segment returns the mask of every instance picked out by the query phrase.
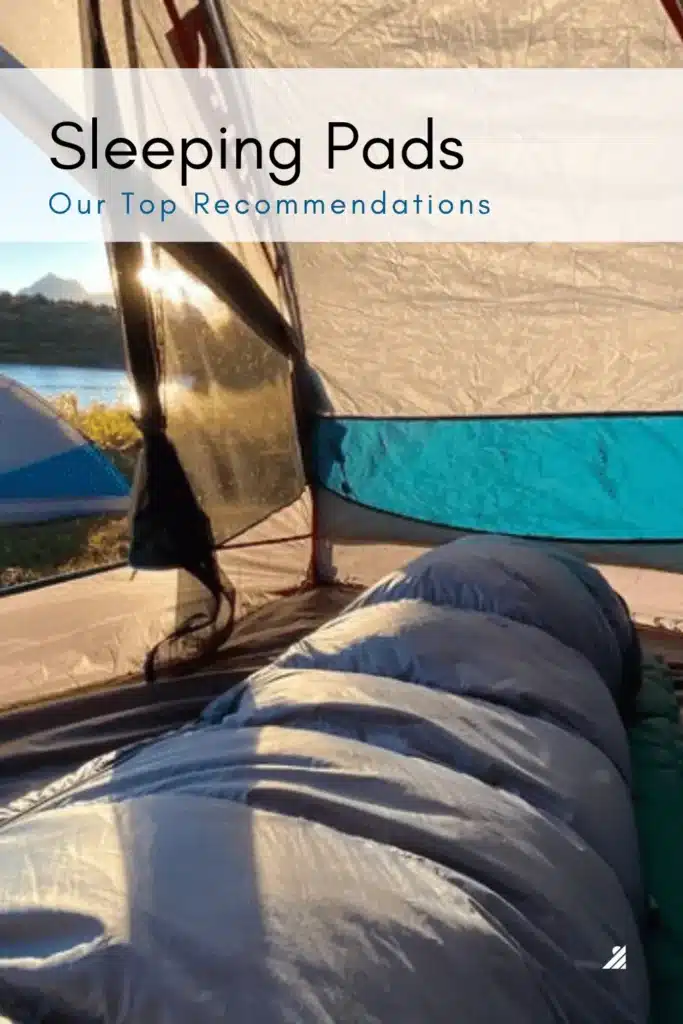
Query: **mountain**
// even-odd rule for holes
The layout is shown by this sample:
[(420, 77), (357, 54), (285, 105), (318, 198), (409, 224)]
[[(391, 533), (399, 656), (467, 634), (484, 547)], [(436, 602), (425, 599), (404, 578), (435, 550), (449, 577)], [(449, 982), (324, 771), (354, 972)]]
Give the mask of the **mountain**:
[(98, 294), (89, 293), (76, 279), (63, 279), (52, 273), (48, 273), (33, 284), (21, 290), (18, 295), (30, 297), (41, 296), (51, 301), (63, 301), (79, 303), (87, 303), (93, 305), (103, 305), (114, 306), (114, 296), (108, 293)]
[(88, 294), (86, 290), (77, 280), (60, 278), (56, 274), (49, 273), (33, 284), (21, 290), (19, 294), (27, 296), (41, 296), (52, 301), (62, 301), (83, 302), (88, 300)]

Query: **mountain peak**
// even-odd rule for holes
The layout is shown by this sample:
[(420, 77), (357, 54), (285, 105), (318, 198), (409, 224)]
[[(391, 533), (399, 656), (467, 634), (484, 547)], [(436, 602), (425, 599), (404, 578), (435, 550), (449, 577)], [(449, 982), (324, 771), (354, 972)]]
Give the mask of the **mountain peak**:
[(53, 301), (63, 300), (80, 302), (88, 300), (88, 294), (84, 287), (75, 279), (63, 279), (52, 273), (48, 273), (29, 286), (21, 290), (20, 294), (28, 296), (40, 296)]
[(31, 285), (20, 290), (19, 294), (26, 296), (41, 296), (51, 301), (64, 301), (82, 303), (114, 305), (114, 300), (110, 294), (94, 295), (88, 292), (79, 281), (72, 279), (65, 279), (51, 272), (45, 275)]

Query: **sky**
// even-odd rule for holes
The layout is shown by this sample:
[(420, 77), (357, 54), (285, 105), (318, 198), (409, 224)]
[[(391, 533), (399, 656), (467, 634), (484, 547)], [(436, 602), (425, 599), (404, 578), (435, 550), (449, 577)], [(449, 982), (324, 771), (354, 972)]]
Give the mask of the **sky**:
[[(104, 241), (64, 242), (32, 242), (0, 241), (0, 291), (15, 292), (33, 283), (49, 273), (68, 279), (76, 279), (90, 292), (100, 293), (112, 291)], [(11, 218), (13, 205), (21, 210), (21, 216), (25, 216), (25, 209), (13, 201), (14, 196), (49, 194), (53, 189), (56, 178), (43, 152), (0, 113), (0, 153), (12, 153), (12, 159), (4, 161), (0, 169), (0, 205), (3, 211), (0, 228), (0, 238), (16, 237), (16, 227), (9, 229), (6, 220)]]
[(14, 292), (33, 283), (48, 273), (53, 273), (62, 278), (77, 279), (89, 292), (107, 292), (111, 290), (111, 285), (104, 244), (86, 243), (33, 243), (5, 242), (0, 244), (0, 291)]

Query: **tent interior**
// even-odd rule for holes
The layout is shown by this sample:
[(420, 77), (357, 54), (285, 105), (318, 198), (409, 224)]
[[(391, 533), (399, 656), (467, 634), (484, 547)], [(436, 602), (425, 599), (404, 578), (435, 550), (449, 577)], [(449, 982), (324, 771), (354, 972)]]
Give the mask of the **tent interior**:
[[(557, 542), (601, 566), (653, 643), (665, 644), (675, 660), (683, 616), (683, 509), (675, 491), (683, 432), (679, 410), (680, 249), (674, 245), (584, 245), (196, 244), (147, 247), (142, 243), (110, 246), (127, 364), (137, 392), (146, 444), (133, 521), (130, 567), (4, 593), (0, 637), (4, 709), (15, 709), (139, 678), (146, 653), (207, 602), (205, 586), (182, 568), (193, 557), (161, 491), (170, 485), (168, 451), (156, 443), (160, 431), (178, 457), (176, 469), (198, 502), (220, 570), (233, 586), (234, 621), (313, 593), (366, 586), (420, 552), (467, 532), (499, 533)], [(117, 2), (77, 3), (38, 0), (23, 12), (1, 0), (3, 63), (36, 68), (92, 66), (191, 67), (211, 60), (223, 67), (682, 67), (683, 56), (676, 14), (658, 3), (585, 2), (572, 8), (549, 0), (533, 8), (513, 3), (396, 5), (391, 11), (368, 4), (320, 19), (303, 0), (284, 15), (267, 3)], [(193, 379), (193, 388), (173, 393), (166, 382), (184, 375)], [(209, 630), (209, 658), (215, 658), (221, 623)], [(188, 657), (177, 643), (164, 660)]]
[[(130, 564), (7, 589), (0, 599), (0, 806), (75, 770), (85, 761), (165, 734), (195, 720), (206, 707), (344, 610), (359, 594), (408, 561), (464, 535), (504, 535), (558, 546), (595, 564), (629, 606), (646, 651), (663, 658), (675, 682), (683, 661), (683, 533), (680, 321), (683, 310), (683, 253), (673, 244), (636, 245), (144, 244), (109, 245), (127, 367), (138, 396), (143, 443), (131, 507)], [(34, 68), (199, 66), (294, 67), (683, 67), (679, 8), (657, 0), (542, 0), (534, 6), (515, 0), (325, 4), (305, 0), (282, 6), (266, 0), (39, 0), (23, 5), (0, 0), (0, 65)], [(193, 387), (173, 391), (165, 386), (175, 378), (191, 378)]]
[[(4, 592), (1, 609), (2, 706), (7, 712), (67, 698), (85, 711), (89, 692), (105, 687), (111, 700), (145, 701), (149, 688), (138, 682), (147, 653), (194, 614), (214, 611), (205, 585), (182, 567), (206, 554), (189, 551), (183, 524), (165, 498), (169, 456), (156, 442), (160, 422), (180, 464), (173, 467), (193, 493), (188, 500), (201, 546), (209, 543), (232, 591), (226, 623), (218, 621), (186, 642), (163, 647), (195, 697), (198, 648), (204, 680), (208, 661), (233, 664), (233, 647), (249, 623), (296, 621), (303, 600), (305, 630), (319, 595), (324, 618), (335, 595), (370, 584), (421, 551), (465, 532), (501, 533), (555, 541), (601, 565), (651, 642), (677, 661), (683, 610), (681, 576), (683, 512), (676, 490), (683, 430), (679, 413), (680, 249), (674, 245), (263, 245), (145, 245), (111, 246), (127, 362), (139, 397), (146, 447), (134, 517), (129, 567)], [(5, 0), (0, 5), (4, 63), (37, 68), (102, 66), (102, 52), (112, 67), (200, 65), (263, 67), (681, 67), (683, 56), (676, 18), (658, 3), (583, 3), (571, 9), (549, 0), (533, 9), (512, 3), (398, 5), (390, 12), (370, 4), (321, 20), (304, 1), (282, 15), (266, 3), (197, 4), (184, 0), (79, 4), (40, 0), (23, 12)], [(166, 380), (186, 374), (194, 387), (167, 401)]]

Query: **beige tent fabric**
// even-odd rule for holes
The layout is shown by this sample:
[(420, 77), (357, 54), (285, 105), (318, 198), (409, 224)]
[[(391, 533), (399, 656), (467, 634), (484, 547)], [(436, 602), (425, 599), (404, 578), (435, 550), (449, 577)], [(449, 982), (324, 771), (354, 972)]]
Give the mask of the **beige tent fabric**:
[[(445, 415), (675, 410), (679, 407), (683, 372), (679, 330), (683, 301), (683, 262), (679, 245), (323, 245), (294, 245), (294, 262), (310, 356), (319, 369), (338, 413)], [(529, 67), (683, 67), (683, 48), (659, 0), (578, 0), (541, 0), (533, 5), (517, 0), (449, 0), (435, 5), (409, 0), (356, 0), (343, 6), (310, 0), (237, 0), (223, 5), (242, 61), (255, 67)], [(36, 0), (26, 5), (0, 0), (3, 47), (28, 66), (71, 66), (81, 64), (77, 5), (66, 0)], [(167, 36), (171, 23), (163, 0), (131, 5), (138, 59), (153, 67), (171, 60)], [(112, 61), (121, 66), (129, 62), (123, 6), (116, 0), (104, 0), (103, 14)], [(244, 258), (265, 286), (267, 277), (256, 248)], [(179, 16), (193, 8), (193, 0), (174, 0)], [(366, 372), (355, 374), (360, 359)]]
[[(679, 408), (683, 379), (680, 326), (683, 303), (683, 255), (679, 245), (358, 245), (294, 245), (295, 268), (310, 356), (322, 374), (335, 408), (341, 414), (418, 415), (598, 412), (609, 410), (649, 411)], [(270, 0), (236, 0), (225, 5), (243, 61), (257, 67), (533, 68), (550, 67), (682, 67), (683, 47), (658, 0), (577, 0), (542, 0), (531, 5), (521, 0), (450, 0), (436, 4), (359, 0), (343, 5), (297, 0), (284, 5)]]

